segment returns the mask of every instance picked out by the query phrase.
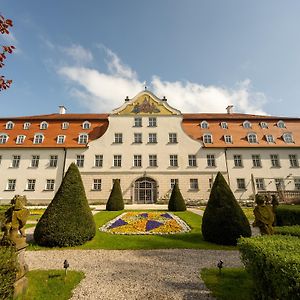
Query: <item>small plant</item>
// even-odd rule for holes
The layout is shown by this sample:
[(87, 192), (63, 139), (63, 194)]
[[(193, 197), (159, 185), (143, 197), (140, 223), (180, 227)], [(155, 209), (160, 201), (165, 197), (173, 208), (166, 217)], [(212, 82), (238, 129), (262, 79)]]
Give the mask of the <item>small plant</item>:
[(109, 211), (116, 211), (123, 210), (124, 208), (124, 204), (121, 187), (120, 186), (120, 182), (117, 178), (114, 182), (113, 187), (106, 205), (106, 210)]
[(186, 209), (186, 205), (179, 188), (178, 184), (175, 181), (172, 191), (168, 205), (168, 210), (171, 211), (185, 211)]

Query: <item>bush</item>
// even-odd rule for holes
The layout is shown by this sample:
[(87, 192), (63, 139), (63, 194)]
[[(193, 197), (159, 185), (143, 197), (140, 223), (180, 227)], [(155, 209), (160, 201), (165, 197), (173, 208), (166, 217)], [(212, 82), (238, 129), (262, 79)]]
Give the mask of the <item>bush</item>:
[(202, 233), (204, 240), (218, 244), (225, 245), (236, 245), (239, 237), (251, 237), (251, 228), (248, 220), (235, 198), (230, 188), (221, 173), (218, 172), (212, 188), (208, 202), (202, 220)]
[(292, 226), (289, 226), (275, 227), (275, 234), (287, 235), (296, 236), (300, 237), (300, 225), (296, 225)]
[(0, 299), (12, 299), (14, 291), (14, 286), (13, 286), (16, 278), (17, 268), (17, 260), (15, 251), (14, 247), (6, 246), (0, 246)]
[(281, 205), (276, 208), (276, 225), (279, 226), (283, 226), (300, 225), (300, 205)]
[(106, 205), (106, 210), (111, 211), (116, 211), (123, 210), (124, 208), (124, 203), (121, 189), (120, 184), (120, 182), (117, 178), (114, 182), (113, 187)]
[(78, 168), (73, 162), (69, 168), (56, 194), (37, 224), (34, 233), (34, 238), (38, 245), (44, 246), (55, 247), (55, 246), (62, 247), (80, 245), (91, 239), (95, 236), (95, 223), (87, 201), (81, 177)]
[(295, 237), (278, 235), (272, 236), (262, 236), (249, 239), (250, 238), (243, 238), (239, 240), (238, 246), (241, 253), (242, 260), (245, 265), (246, 269), (251, 275), (253, 279), (255, 291), (254, 291), (256, 299), (264, 299), (293, 300), (300, 299), (300, 257), (299, 238)]
[(186, 205), (179, 188), (178, 184), (175, 181), (169, 201), (168, 206), (168, 210), (171, 211), (186, 211)]

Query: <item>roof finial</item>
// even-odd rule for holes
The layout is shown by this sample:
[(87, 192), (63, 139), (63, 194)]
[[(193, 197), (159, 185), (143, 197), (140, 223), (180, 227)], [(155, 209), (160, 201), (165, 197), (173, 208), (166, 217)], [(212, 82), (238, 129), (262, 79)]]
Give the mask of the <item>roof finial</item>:
[(143, 82), (144, 90), (147, 90), (147, 82), (145, 81)]

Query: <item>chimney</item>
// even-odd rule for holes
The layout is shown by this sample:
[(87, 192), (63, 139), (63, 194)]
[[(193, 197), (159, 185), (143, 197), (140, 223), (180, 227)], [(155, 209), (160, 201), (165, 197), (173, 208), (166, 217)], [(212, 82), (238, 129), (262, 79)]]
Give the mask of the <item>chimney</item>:
[(66, 112), (66, 108), (62, 105), (60, 105), (59, 108), (59, 114), (65, 114)]
[(226, 107), (227, 113), (228, 114), (232, 114), (233, 106), (234, 105), (229, 105)]

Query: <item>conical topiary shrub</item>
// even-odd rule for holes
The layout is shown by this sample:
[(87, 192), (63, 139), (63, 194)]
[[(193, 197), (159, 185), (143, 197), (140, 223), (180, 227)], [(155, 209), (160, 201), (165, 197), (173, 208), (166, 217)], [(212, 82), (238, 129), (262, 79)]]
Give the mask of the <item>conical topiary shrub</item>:
[(169, 201), (168, 206), (168, 210), (171, 211), (185, 211), (186, 209), (186, 205), (179, 188), (178, 184), (175, 181)]
[(112, 189), (108, 200), (106, 206), (106, 210), (111, 211), (116, 211), (123, 210), (124, 208), (124, 203), (121, 189), (120, 185), (120, 181), (116, 179), (117, 180), (114, 180), (113, 188)]
[(230, 188), (221, 173), (218, 172), (212, 188), (208, 202), (202, 220), (202, 233), (204, 240), (218, 244), (225, 245), (236, 245), (238, 237), (247, 237), (251, 237), (251, 230), (249, 222), (237, 201), (236, 200)]
[(34, 238), (38, 245), (53, 247), (57, 246), (60, 247), (80, 245), (93, 238), (95, 235), (96, 228), (92, 213), (88, 204), (85, 192), (80, 173), (76, 165), (72, 162), (57, 192), (36, 226), (34, 233)]

